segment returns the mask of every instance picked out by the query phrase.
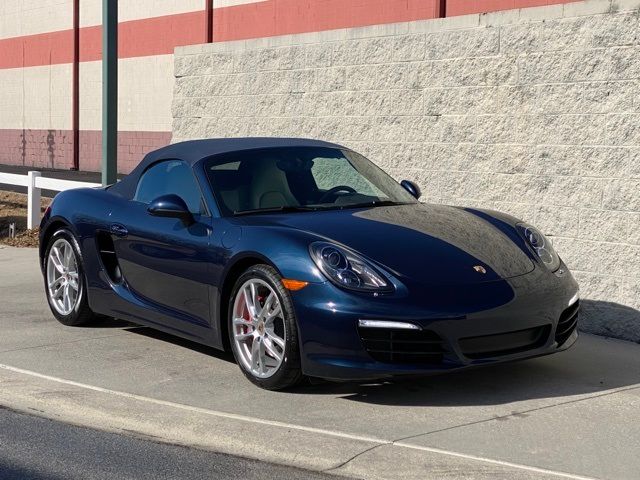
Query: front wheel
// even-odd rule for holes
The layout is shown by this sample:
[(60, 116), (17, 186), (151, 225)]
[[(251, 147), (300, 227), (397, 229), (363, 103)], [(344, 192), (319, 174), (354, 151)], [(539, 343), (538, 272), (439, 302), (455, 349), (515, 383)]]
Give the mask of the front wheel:
[(298, 384), (303, 377), (301, 370), (297, 328), (293, 306), (289, 291), (284, 288), (281, 277), (272, 267), (265, 265), (258, 265), (250, 268), (239, 277), (234, 288), (228, 314), (230, 341), (234, 356), (242, 371), (249, 380), (262, 388), (270, 390), (280, 390)]

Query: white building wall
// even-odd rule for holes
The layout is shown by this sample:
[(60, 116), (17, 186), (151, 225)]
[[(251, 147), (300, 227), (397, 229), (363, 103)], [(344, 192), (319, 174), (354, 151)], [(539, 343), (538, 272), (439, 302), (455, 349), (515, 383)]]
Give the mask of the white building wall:
[(42, 66), (17, 69), (0, 70), (0, 112), (0, 129), (52, 129), (59, 130), (71, 128), (71, 65), (62, 65)]
[[(119, 100), (118, 125), (120, 130), (135, 131), (153, 131), (166, 132), (170, 131), (172, 122), (171, 109), (174, 82), (173, 71), (173, 55), (158, 55), (156, 56), (128, 58), (119, 60)], [(100, 130), (102, 118), (102, 62), (83, 62), (80, 66), (80, 129), (85, 130)]]
[(73, 0), (1, 0), (0, 5), (0, 39), (31, 35), (69, 29), (73, 28), (73, 19), (72, 14)]
[[(203, 0), (119, 0), (118, 14), (119, 18), (119, 22), (124, 22), (168, 15), (180, 14), (195, 11), (204, 10), (205, 4)], [(102, 22), (102, 0), (81, 0), (80, 7), (80, 22), (83, 27), (87, 26), (100, 25)]]

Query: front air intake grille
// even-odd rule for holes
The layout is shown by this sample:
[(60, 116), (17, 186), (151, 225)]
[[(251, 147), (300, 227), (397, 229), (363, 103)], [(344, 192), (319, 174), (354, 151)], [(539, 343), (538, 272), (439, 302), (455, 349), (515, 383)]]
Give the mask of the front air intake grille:
[(459, 345), (463, 354), (468, 358), (473, 359), (479, 359), (495, 357), (517, 353), (541, 347), (546, 343), (551, 332), (551, 325), (546, 325), (527, 329), (497, 334), (464, 338), (459, 340)]
[(387, 363), (436, 364), (441, 363), (446, 349), (444, 340), (434, 332), (429, 330), (412, 330), (358, 327), (358, 330), (366, 351), (377, 361)]
[(555, 337), (556, 341), (559, 347), (566, 342), (577, 327), (579, 312), (579, 301), (570, 306), (562, 312), (557, 327)]

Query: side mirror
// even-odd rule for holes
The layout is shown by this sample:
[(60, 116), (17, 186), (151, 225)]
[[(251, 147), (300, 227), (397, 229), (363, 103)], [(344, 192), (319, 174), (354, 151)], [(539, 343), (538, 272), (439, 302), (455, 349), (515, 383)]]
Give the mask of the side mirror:
[(153, 216), (172, 218), (177, 218), (182, 220), (186, 223), (191, 223), (193, 220), (193, 216), (189, 210), (184, 200), (176, 194), (169, 194), (158, 197), (150, 203), (147, 209), (148, 213)]
[(421, 196), (421, 191), (417, 184), (411, 181), (407, 180), (403, 180), (400, 184), (403, 188), (409, 192), (414, 198), (419, 199)]

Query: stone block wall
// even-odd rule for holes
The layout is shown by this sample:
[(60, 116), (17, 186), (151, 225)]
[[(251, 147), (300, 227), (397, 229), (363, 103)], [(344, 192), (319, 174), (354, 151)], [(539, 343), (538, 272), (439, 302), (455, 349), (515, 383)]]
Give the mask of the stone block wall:
[(304, 136), (339, 142), (366, 155), (398, 179), (408, 178), (419, 182), (424, 192), (423, 201), (492, 208), (511, 213), (542, 228), (580, 281), (584, 303), (583, 330), (640, 341), (640, 0), (598, 0), (586, 2), (487, 14), (181, 48), (176, 51), (173, 111), (173, 141), (209, 137), (248, 136)]

